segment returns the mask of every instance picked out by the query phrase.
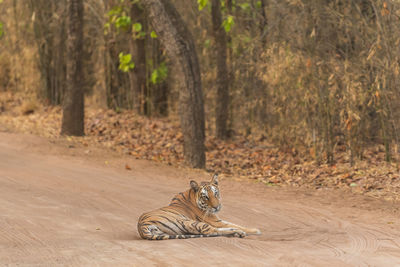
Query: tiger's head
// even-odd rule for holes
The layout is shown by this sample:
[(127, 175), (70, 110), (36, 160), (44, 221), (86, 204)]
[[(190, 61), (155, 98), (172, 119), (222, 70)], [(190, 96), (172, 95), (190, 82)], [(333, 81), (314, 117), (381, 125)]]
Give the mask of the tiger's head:
[(218, 174), (214, 174), (210, 182), (201, 182), (200, 185), (195, 181), (190, 181), (190, 187), (194, 190), (196, 197), (195, 196), (196, 203), (199, 209), (207, 213), (216, 213), (221, 210), (220, 195), (218, 185)]

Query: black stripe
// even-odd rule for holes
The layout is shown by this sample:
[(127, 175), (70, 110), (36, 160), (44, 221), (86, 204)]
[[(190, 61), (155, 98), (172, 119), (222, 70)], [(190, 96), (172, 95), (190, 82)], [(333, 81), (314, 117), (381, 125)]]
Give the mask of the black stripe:
[(186, 227), (183, 221), (181, 221), (179, 222), (183, 229), (184, 229), (184, 233), (190, 233)]
[(179, 227), (178, 223), (177, 222), (179, 221), (173, 221), (167, 217), (163, 216), (160, 216), (160, 217), (165, 219), (172, 224), (174, 224), (183, 234), (183, 229)]
[(140, 221), (142, 221), (147, 219), (152, 216), (148, 214), (144, 215), (142, 215), (140, 219)]
[(203, 221), (197, 214), (195, 218), (197, 218), (195, 219), (201, 222), (203, 222)]
[(175, 210), (166, 209), (164, 208), (159, 209), (167, 213), (171, 213), (176, 215), (183, 216), (182, 214)]
[(186, 198), (183, 193), (179, 193), (179, 195), (181, 195), (184, 201), (187, 201)]
[(196, 231), (200, 232), (198, 233), (201, 234), (202, 233), (201, 229), (198, 225), (199, 223), (195, 221), (191, 224), (192, 227), (196, 229)]
[(182, 235), (168, 235), (164, 234), (162, 235), (153, 235), (145, 237), (146, 239), (153, 240), (159, 240), (178, 239), (183, 239), (194, 238), (213, 237), (218, 237), (222, 235), (217, 234), (199, 234), (193, 235), (195, 234), (189, 235), (188, 234)]
[(170, 230), (176, 234), (179, 234), (169, 226), (165, 224), (160, 221), (150, 221), (154, 224), (160, 223), (158, 224), (160, 224), (166, 228), (170, 229)]

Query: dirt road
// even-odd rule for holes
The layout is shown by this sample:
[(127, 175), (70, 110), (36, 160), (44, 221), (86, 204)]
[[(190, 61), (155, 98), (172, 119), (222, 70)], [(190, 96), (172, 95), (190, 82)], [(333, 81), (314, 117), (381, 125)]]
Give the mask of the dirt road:
[[(231, 222), (261, 229), (263, 235), (244, 239), (232, 238), (218, 238), (160, 241), (146, 241), (139, 238), (136, 229), (137, 220), (141, 213), (167, 204), (175, 193), (186, 190), (190, 179), (208, 179), (208, 174), (187, 170), (179, 170), (149, 162), (120, 157), (105, 150), (70, 145), (67, 141), (53, 143), (37, 137), (4, 133), (0, 133), (0, 266), (316, 266), (400, 266), (400, 234), (399, 205), (346, 194), (336, 191), (323, 191), (308, 193), (302, 191), (270, 188), (260, 184), (244, 183), (221, 179), (223, 206), (220, 217)], [(131, 170), (124, 168), (127, 163)]]

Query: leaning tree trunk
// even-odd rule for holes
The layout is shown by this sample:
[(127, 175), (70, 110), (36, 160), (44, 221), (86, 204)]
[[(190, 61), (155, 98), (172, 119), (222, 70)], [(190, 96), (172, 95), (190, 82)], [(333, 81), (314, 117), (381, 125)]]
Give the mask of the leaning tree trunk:
[(221, 139), (226, 139), (228, 136), (227, 122), (228, 118), (229, 106), (229, 78), (227, 66), (227, 37), (224, 28), (222, 27), (221, 0), (212, 0), (212, 16), (213, 32), (215, 41), (216, 49), (217, 73), (216, 82), (217, 86), (216, 111), (216, 136)]
[(82, 68), (83, 48), (83, 0), (69, 0), (68, 4), (67, 49), (67, 80), (66, 89), (63, 101), (63, 112), (61, 134), (80, 136), (84, 135), (84, 94), (82, 81), (84, 80)]
[(185, 162), (190, 166), (196, 168), (205, 168), (205, 151), (204, 142), (205, 136), (204, 113), (203, 99), (199, 64), (192, 36), (186, 26), (179, 14), (169, 0), (141, 0), (148, 12), (150, 20), (154, 29), (165, 47), (168, 54), (175, 63), (180, 73), (177, 76), (178, 82), (180, 86), (180, 105), (179, 103), (181, 126), (184, 139), (184, 154)]

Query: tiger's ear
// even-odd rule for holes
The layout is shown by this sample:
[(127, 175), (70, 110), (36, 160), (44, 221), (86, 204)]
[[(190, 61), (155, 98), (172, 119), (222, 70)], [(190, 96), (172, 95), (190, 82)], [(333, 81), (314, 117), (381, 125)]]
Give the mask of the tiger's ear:
[(218, 175), (219, 174), (215, 173), (212, 178), (211, 181), (212, 184), (218, 185)]
[(197, 182), (193, 180), (191, 180), (190, 183), (191, 188), (196, 192), (199, 190), (199, 186)]

